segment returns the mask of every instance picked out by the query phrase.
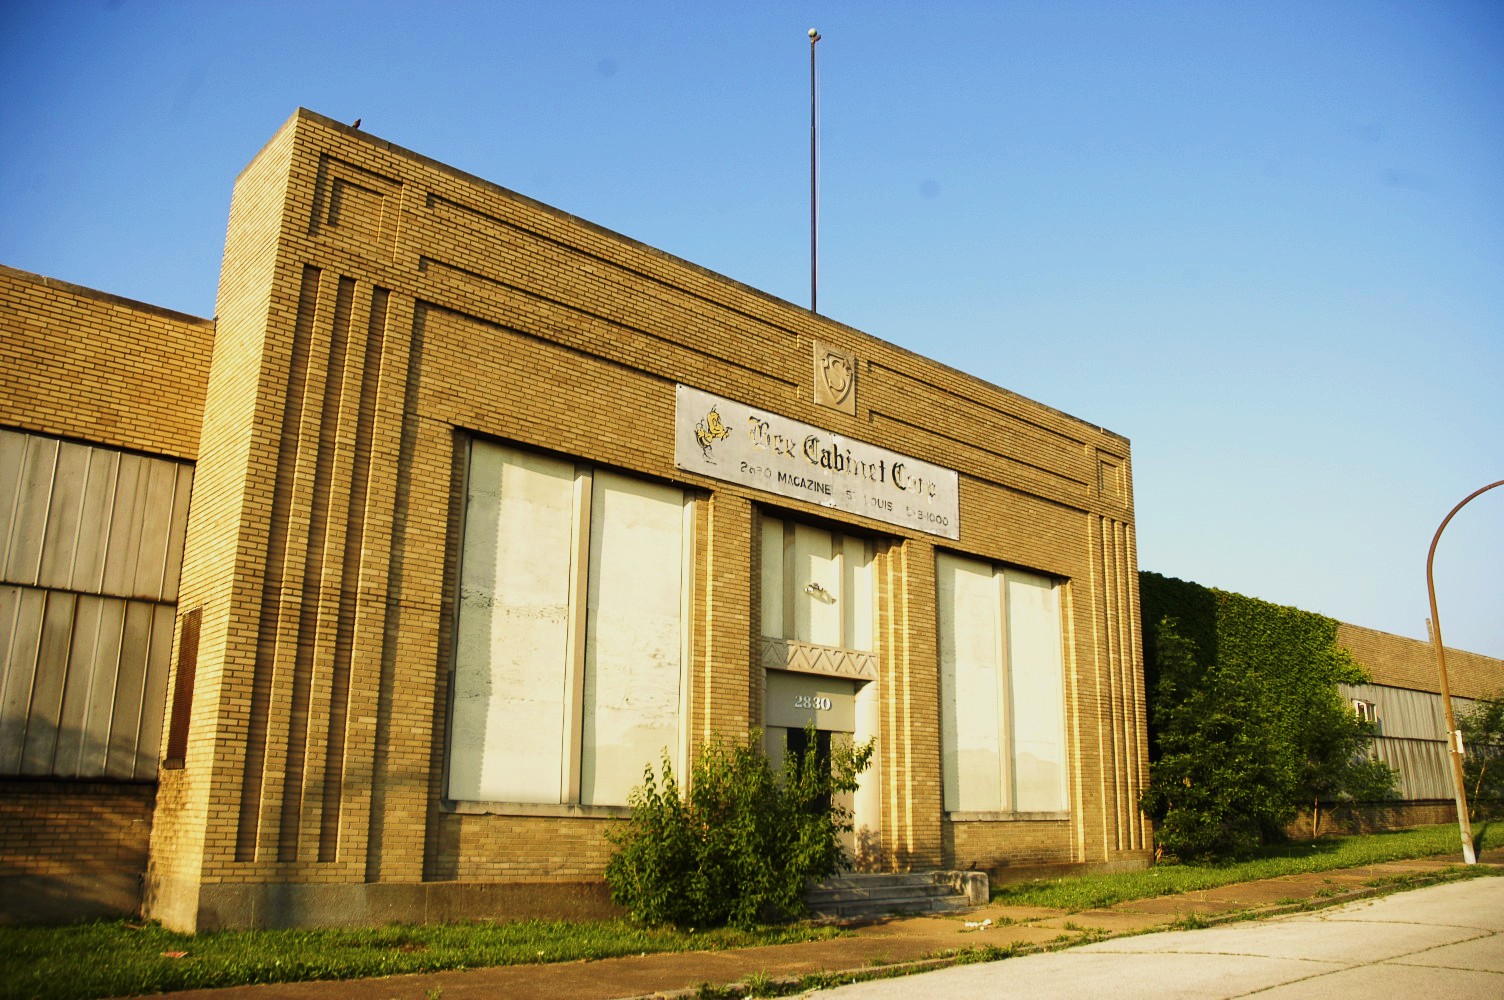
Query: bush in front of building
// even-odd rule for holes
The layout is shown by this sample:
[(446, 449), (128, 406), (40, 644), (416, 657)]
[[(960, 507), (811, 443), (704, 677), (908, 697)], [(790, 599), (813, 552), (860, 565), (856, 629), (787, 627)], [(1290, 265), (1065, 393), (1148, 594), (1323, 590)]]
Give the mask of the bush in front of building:
[(1149, 722), (1152, 755), (1149, 784), (1140, 803), (1155, 824), (1158, 848), (1181, 859), (1200, 861), (1244, 855), (1258, 846), (1282, 840), (1286, 826), (1302, 811), (1310, 812), (1314, 837), (1325, 812), (1392, 797), (1395, 772), (1369, 755), (1374, 731), (1340, 698), (1338, 683), (1363, 683), (1364, 671), (1337, 643), (1334, 619), (1149, 573), (1140, 573), (1147, 678), (1151, 692)]
[(855, 791), (859, 774), (871, 763), (873, 744), (832, 747), (829, 767), (819, 766), (812, 729), (805, 755), (789, 754), (779, 774), (760, 748), (756, 731), (742, 744), (718, 737), (705, 744), (692, 764), (687, 789), (681, 790), (666, 754), (659, 777), (646, 767), (643, 782), (631, 794), (632, 816), (608, 835), (618, 847), (604, 874), (614, 901), (642, 924), (700, 928), (729, 925), (743, 928), (804, 915), (807, 885), (840, 870), (846, 862), (840, 838), (852, 830), (852, 811), (838, 803), (841, 795)]

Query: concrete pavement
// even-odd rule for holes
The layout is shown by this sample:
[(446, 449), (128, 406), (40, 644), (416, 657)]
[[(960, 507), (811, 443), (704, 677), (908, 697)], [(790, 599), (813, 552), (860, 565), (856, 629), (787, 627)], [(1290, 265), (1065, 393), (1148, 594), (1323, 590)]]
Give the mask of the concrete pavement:
[[(1074, 912), (1015, 906), (989, 906), (962, 914), (889, 918), (854, 926), (847, 937), (797, 944), (339, 981), (276, 984), (174, 993), (171, 1000), (468, 1000), (493, 997), (526, 1000), (606, 1000), (696, 996), (702, 983), (722, 986), (762, 979), (790, 984), (815, 974), (836, 982), (870, 974), (919, 973), (814, 994), (832, 998), (1050, 995), (1064, 986), (1077, 996), (1111, 995), (1114, 999), (1243, 996), (1247, 981), (1292, 990), (1340, 981), (1345, 998), (1379, 995), (1360, 985), (1376, 974), (1388, 987), (1432, 972), (1448, 975), (1452, 994), (1427, 987), (1426, 997), (1504, 996), (1504, 878), (1477, 878), (1370, 899), (1400, 879), (1419, 884), (1446, 878), (1459, 860), (1441, 856), (1273, 879), (1125, 903), (1105, 909)], [(954, 966), (956, 952), (988, 947), (1019, 951), (1065, 949), (982, 964)], [(1130, 935), (1229, 919), (1241, 921), (1204, 930)], [(1356, 932), (1346, 943), (1314, 944), (1332, 929)], [(1350, 902), (1352, 909), (1299, 912), (1314, 904)], [(1493, 868), (1504, 864), (1504, 851), (1481, 858)], [(1316, 997), (1335, 994), (1289, 992), (1274, 997)], [(1264, 933), (1237, 946), (1239, 931)], [(1448, 963), (1438, 972), (1427, 966), (1430, 961)]]
[(954, 967), (905, 978), (862, 983), (818, 993), (819, 1000), (922, 1000), (957, 997), (1020, 998), (1072, 996), (1109, 996), (1116, 1000), (1225, 1000), (1257, 994), (1261, 1000), (1318, 1000), (1322, 998), (1405, 997), (1492, 1000), (1504, 997), (1504, 882), (1490, 877), (1443, 884), (1312, 912), (1195, 930), (1151, 933), (995, 962)]

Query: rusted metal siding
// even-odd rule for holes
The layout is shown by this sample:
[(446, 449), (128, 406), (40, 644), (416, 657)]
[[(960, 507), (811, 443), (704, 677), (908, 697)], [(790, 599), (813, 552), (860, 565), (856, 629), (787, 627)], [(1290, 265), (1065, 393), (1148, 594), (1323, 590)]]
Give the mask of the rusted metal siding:
[(0, 429), (0, 775), (147, 780), (155, 778), (192, 468), (186, 463)]

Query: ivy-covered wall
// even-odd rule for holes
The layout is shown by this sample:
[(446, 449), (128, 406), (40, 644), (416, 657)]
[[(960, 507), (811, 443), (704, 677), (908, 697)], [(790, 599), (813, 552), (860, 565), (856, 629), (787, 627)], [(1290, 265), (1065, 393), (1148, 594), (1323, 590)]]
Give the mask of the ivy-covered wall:
[[(1300, 730), (1314, 702), (1327, 702), (1339, 683), (1358, 684), (1370, 680), (1365, 671), (1337, 641), (1339, 622), (1325, 616), (1149, 572), (1140, 572), (1142, 623), (1145, 651), (1146, 689), (1154, 692), (1158, 678), (1160, 626), (1167, 616), (1177, 622), (1177, 633), (1192, 644), (1198, 665), (1214, 664), (1256, 676), (1265, 694), (1265, 706), (1278, 717), (1286, 734)], [(1150, 714), (1151, 738), (1156, 721)]]
[(1364, 670), (1338, 642), (1338, 622), (1325, 616), (1143, 571), (1140, 581), (1146, 679), (1150, 700), (1151, 777), (1142, 805), (1156, 824), (1160, 847), (1187, 858), (1241, 853), (1278, 836), (1300, 811), (1310, 812), (1314, 831), (1331, 805), (1379, 801), (1391, 794), (1393, 771), (1368, 757), (1372, 731), (1340, 697), (1337, 684), (1366, 682)]

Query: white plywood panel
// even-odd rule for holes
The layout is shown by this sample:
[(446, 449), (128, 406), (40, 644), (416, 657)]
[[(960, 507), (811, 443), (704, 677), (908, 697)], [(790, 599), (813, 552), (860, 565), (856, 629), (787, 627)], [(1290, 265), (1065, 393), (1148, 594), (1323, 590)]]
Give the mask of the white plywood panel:
[(150, 600), (163, 600), (166, 568), (170, 558), (168, 547), (173, 531), (173, 505), (177, 496), (178, 470), (174, 464), (161, 461), (148, 461), (144, 492), (145, 501), (141, 509), (137, 529), (140, 537), (136, 553), (136, 564), (132, 575), (129, 596)]
[[(881, 767), (881, 752), (874, 754), (867, 770), (858, 777), (859, 784), (852, 801), (854, 832), (854, 857), (859, 865), (865, 866), (877, 863), (881, 854), (881, 811), (883, 785)], [(881, 718), (880, 690), (878, 682), (870, 682), (858, 686), (856, 696), (856, 722), (855, 741), (860, 742), (875, 740), (879, 734)]]
[(453, 678), (448, 794), (454, 800), (556, 803), (560, 798), (567, 662), (574, 469), (573, 464), (483, 442), (472, 443)]
[(1441, 741), (1433, 741), (1379, 737), (1373, 742), (1373, 753), (1379, 759), (1399, 772), (1396, 793), (1401, 800), (1452, 799), (1455, 793), (1446, 744)]
[(141, 779), (155, 776), (174, 614), (173, 606), (14, 586), (0, 587), (0, 629), (7, 629), (0, 672), (0, 775)]
[(802, 524), (796, 524), (790, 576), (795, 617), (793, 638), (804, 642), (830, 646), (842, 646), (841, 628), (842, 620), (840, 604), (841, 586), (840, 563), (831, 532)]
[(775, 638), (786, 638), (784, 615), (785, 576), (784, 553), (784, 521), (769, 517), (763, 517), (761, 529), (761, 635)]
[(180, 580), (194, 467), (179, 464), (175, 469), (171, 514), (162, 578), (161, 600), (176, 602)]
[(857, 682), (849, 679), (773, 670), (767, 672), (767, 691), (765, 715), (767, 725), (787, 729), (803, 729), (809, 726), (833, 732), (855, 733), (857, 721), (856, 694)]
[(657, 764), (664, 754), (674, 755), (679, 741), (680, 686), (682, 682), (684, 499), (679, 489), (597, 471), (591, 505), (590, 552), (581, 755), (581, 803), (595, 805), (625, 805), (630, 789), (641, 782), (645, 766)]
[(1057, 589), (1051, 579), (1010, 569), (1005, 574), (1009, 671), (1014, 729), (1014, 809), (1021, 812), (1060, 811), (1066, 808), (1062, 642)]
[(842, 645), (846, 648), (873, 652), (875, 608), (872, 562), (873, 546), (871, 541), (862, 537), (845, 536), (842, 545), (842, 564), (843, 582), (841, 596), (843, 639)]
[(101, 593), (104, 581), (104, 568), (121, 456), (119, 452), (98, 447), (90, 449), (89, 469), (80, 511), (80, 528), (75, 555), (71, 589), (89, 593)]
[(129, 779), (135, 775), (138, 740), (143, 721), (143, 707), (156, 605), (150, 602), (134, 601), (126, 604), (112, 701), (108, 723), (106, 756), (103, 762), (103, 771), (109, 778)]
[[(1408, 739), (1443, 740), (1446, 728), (1443, 704), (1440, 695), (1436, 693), (1373, 684), (1351, 685), (1342, 684), (1338, 686), (1342, 697), (1349, 700), (1362, 700), (1373, 704), (1377, 711), (1379, 735)], [(1454, 699), (1454, 711), (1461, 711), (1463, 699)]]
[(80, 596), (76, 615), (66, 683), (62, 705), (53, 774), (70, 777), (98, 776), (104, 773), (108, 743), (108, 734), (121, 655), (126, 606), (123, 599)]
[(1002, 732), (1003, 728), (999, 620), (1000, 596), (992, 568), (986, 564), (941, 552), (937, 557), (937, 592), (940, 656), (942, 775), (946, 811), (1000, 811), (1004, 804)]
[(167, 687), (175, 623), (175, 606), (168, 604), (153, 605), (153, 617), (142, 703), (141, 723), (137, 736), (134, 775), (137, 779), (150, 779), (156, 777), (158, 757), (166, 721)]
[(28, 436), (18, 432), (0, 429), (0, 580), (8, 581), (9, 554), (27, 446)]
[(141, 544), (141, 527), (148, 503), (151, 472), (149, 461), (139, 456), (121, 455), (109, 525), (102, 591), (110, 595), (133, 596), (137, 593), (137, 562)]

